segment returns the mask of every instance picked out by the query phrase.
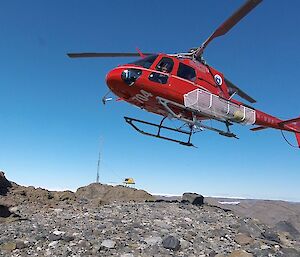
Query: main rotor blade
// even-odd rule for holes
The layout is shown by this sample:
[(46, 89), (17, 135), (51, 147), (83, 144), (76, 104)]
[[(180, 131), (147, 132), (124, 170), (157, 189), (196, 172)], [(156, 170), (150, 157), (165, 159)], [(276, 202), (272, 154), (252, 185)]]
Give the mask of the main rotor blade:
[(248, 0), (245, 4), (240, 7), (237, 11), (222, 24), (218, 27), (204, 43), (197, 49), (195, 53), (195, 57), (200, 57), (202, 54), (207, 45), (215, 38), (224, 35), (233, 27), (244, 17), (253, 9), (259, 4), (263, 1), (261, 0)]
[(228, 88), (230, 92), (228, 93), (232, 94), (235, 93), (241, 97), (242, 98), (250, 102), (251, 103), (256, 103), (256, 100), (255, 100), (242, 90), (227, 79), (225, 77), (225, 83), (226, 83)]
[[(101, 52), (103, 53), (68, 53), (67, 55), (71, 58), (92, 58), (99, 57), (97, 58), (114, 57), (140, 57), (140, 54), (138, 53), (105, 53)], [(151, 55), (151, 53), (143, 53), (143, 55), (147, 55), (145, 56)]]

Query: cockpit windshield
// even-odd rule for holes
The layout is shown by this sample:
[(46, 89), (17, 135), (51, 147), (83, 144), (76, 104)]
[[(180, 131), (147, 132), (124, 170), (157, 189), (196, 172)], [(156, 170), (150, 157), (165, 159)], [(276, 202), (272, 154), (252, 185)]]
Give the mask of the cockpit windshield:
[(159, 55), (152, 55), (148, 56), (142, 59), (140, 59), (136, 61), (129, 63), (132, 64), (146, 68), (150, 68), (150, 67), (154, 62), (158, 56)]

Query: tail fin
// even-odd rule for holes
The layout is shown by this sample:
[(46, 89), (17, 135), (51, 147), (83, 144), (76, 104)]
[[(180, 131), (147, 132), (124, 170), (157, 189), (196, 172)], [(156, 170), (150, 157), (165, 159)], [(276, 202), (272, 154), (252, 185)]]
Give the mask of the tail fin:
[(299, 117), (297, 118), (296, 118), (288, 120), (283, 121), (278, 124), (283, 129), (290, 131), (297, 132), (295, 133), (300, 133), (300, 117)]
[(290, 131), (295, 132), (296, 139), (298, 144), (299, 149), (300, 147), (300, 117), (292, 119), (283, 121), (279, 123), (279, 126), (282, 127), (283, 130), (287, 130)]
[(300, 133), (295, 133), (296, 138), (298, 145), (299, 149), (300, 147)]

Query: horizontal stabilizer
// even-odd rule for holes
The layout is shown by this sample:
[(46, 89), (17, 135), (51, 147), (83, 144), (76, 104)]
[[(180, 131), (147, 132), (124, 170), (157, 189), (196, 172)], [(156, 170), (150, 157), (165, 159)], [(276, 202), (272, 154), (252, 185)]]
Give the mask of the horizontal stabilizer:
[(283, 121), (278, 124), (281, 125), (282, 125), (295, 123), (300, 122), (300, 117), (296, 118), (288, 120)]
[(259, 126), (251, 129), (249, 130), (253, 131), (257, 131), (265, 129), (266, 129), (269, 127)]

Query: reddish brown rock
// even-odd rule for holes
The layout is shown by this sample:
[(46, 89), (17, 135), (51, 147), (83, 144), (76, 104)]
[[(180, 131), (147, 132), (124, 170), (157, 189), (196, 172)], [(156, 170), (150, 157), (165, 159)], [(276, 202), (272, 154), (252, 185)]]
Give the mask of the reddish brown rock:
[(228, 257), (252, 257), (254, 256), (250, 253), (245, 252), (247, 251), (241, 250), (236, 250), (232, 252)]

